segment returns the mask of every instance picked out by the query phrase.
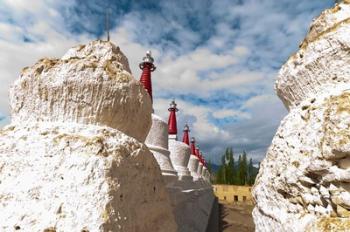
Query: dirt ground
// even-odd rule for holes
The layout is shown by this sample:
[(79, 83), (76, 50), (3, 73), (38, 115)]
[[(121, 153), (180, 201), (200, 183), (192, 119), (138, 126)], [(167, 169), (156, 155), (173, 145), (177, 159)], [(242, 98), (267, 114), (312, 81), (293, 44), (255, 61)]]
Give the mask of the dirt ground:
[(245, 204), (228, 204), (223, 202), (219, 202), (220, 223), (219, 228), (220, 226), (220, 231), (225, 232), (254, 232), (254, 224), (251, 213), (252, 213), (253, 207), (253, 206)]

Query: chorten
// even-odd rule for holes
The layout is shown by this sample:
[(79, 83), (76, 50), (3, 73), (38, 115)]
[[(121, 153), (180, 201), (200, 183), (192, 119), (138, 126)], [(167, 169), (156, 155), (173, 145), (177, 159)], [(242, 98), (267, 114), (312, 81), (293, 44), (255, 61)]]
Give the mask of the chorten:
[(197, 173), (201, 179), (202, 177), (203, 163), (201, 154), (198, 146), (195, 151), (196, 153), (197, 158), (198, 156), (199, 161), (197, 171)]
[(205, 159), (202, 152), (201, 152), (202, 166), (203, 164), (202, 174), (201, 174), (204, 180), (208, 182), (207, 175), (207, 167)]
[[(166, 184), (170, 184), (177, 179), (177, 173), (174, 168), (169, 157), (170, 153), (168, 149), (168, 125), (162, 118), (152, 113), (152, 124), (148, 134), (145, 142), (148, 147), (157, 161), (161, 170), (163, 176), (166, 180)], [(148, 93), (152, 101), (152, 91), (151, 72), (155, 70), (154, 59), (151, 55), (151, 51), (148, 51), (139, 66), (142, 70), (140, 81), (144, 88)]]
[(82, 45), (72, 48), (60, 59), (41, 59), (31, 67), (25, 68), (10, 89), (10, 99), (12, 123), (0, 131), (0, 174), (1, 178), (0, 191), (1, 200), (0, 209), (0, 231), (165, 231), (178, 231), (167, 192), (157, 163), (143, 142), (151, 125), (151, 101), (143, 87), (132, 77), (126, 56), (113, 43), (102, 41), (93, 41), (86, 45)]
[(191, 143), (190, 147), (191, 149), (191, 153), (188, 165), (189, 171), (190, 171), (192, 176), (195, 179), (193, 180), (197, 180), (199, 176), (197, 172), (199, 163), (199, 159), (196, 153), (195, 140), (195, 139), (193, 136), (191, 139)]
[[(179, 177), (179, 180), (192, 180), (192, 177), (189, 170), (187, 166), (189, 161), (191, 151), (189, 145), (183, 142), (177, 141), (177, 127), (176, 112), (178, 111), (176, 102), (173, 100), (170, 104), (169, 112), (170, 112), (168, 123), (169, 141), (170, 158)], [(186, 132), (187, 127), (185, 125), (185, 133), (187, 133), (187, 138), (188, 136), (188, 129)]]
[[(153, 114), (152, 117), (152, 127), (146, 139), (146, 143), (149, 148), (158, 162), (163, 175), (163, 179), (165, 183), (170, 197), (173, 210), (178, 227), (178, 231), (205, 231), (206, 229), (214, 197), (212, 188), (202, 183), (202, 179), (194, 183), (188, 168), (188, 164), (191, 151), (189, 145), (189, 128), (185, 125), (183, 142), (177, 141), (177, 124), (176, 113), (178, 109), (175, 101), (172, 101), (169, 109), (170, 113), (168, 123), (166, 123), (159, 117)], [(151, 72), (147, 72), (141, 75), (146, 82), (141, 81), (146, 89), (150, 86)], [(168, 231), (168, 227), (164, 227), (164, 231)], [(153, 63), (153, 59), (146, 59), (151, 62)]]
[(210, 172), (208, 166), (208, 162), (207, 164), (206, 160), (204, 160), (204, 164), (206, 168), (205, 176), (207, 181), (210, 182)]

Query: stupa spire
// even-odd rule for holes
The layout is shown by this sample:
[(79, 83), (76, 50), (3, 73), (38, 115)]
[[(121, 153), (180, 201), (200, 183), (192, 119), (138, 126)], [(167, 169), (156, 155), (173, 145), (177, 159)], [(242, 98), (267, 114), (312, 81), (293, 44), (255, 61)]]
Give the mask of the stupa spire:
[(195, 139), (193, 136), (191, 139), (191, 146), (190, 144), (191, 151), (191, 155), (196, 155)]
[(198, 158), (201, 164), (202, 162), (199, 148), (197, 147), (195, 150), (195, 154)]
[(170, 104), (170, 108), (168, 110), (170, 113), (168, 123), (168, 130), (169, 138), (171, 138), (177, 140), (177, 127), (176, 112), (178, 111), (176, 103), (174, 99)]
[(152, 87), (151, 74), (151, 72), (155, 71), (156, 67), (153, 63), (154, 63), (154, 59), (152, 56), (151, 51), (148, 51), (147, 50), (146, 55), (143, 59), (143, 63), (142, 61), (139, 65), (139, 67), (142, 71), (140, 81), (150, 96), (153, 103)]
[(204, 158), (202, 151), (201, 153), (201, 157), (202, 163), (204, 167), (207, 167), (205, 157)]
[(183, 132), (184, 132), (183, 137), (183, 143), (187, 143), (185, 144), (190, 145), (189, 140), (189, 132), (190, 132), (188, 124), (185, 124)]
[(198, 152), (197, 153), (198, 159), (199, 157), (199, 162), (203, 165), (204, 165), (203, 161), (203, 157), (199, 147), (197, 147)]
[(199, 157), (200, 161), (204, 167), (203, 157), (201, 153), (199, 154), (200, 158)]

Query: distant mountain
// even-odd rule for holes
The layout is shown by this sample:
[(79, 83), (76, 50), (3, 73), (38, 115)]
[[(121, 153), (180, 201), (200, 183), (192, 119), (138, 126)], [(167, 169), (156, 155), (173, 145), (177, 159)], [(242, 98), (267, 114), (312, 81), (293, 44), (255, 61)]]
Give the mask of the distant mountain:
[(220, 165), (215, 164), (211, 164), (212, 171), (216, 173), (219, 169), (220, 167)]

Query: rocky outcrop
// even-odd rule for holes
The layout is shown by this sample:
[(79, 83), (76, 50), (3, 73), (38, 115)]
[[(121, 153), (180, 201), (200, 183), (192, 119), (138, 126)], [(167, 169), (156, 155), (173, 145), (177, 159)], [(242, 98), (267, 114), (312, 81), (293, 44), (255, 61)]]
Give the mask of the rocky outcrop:
[(72, 49), (60, 60), (43, 59), (32, 67), (26, 68), (11, 89), (12, 123), (0, 131), (0, 231), (165, 231), (178, 231), (168, 194), (164, 184), (158, 164), (148, 149), (142, 142), (145, 138), (151, 125), (151, 101), (145, 90), (131, 76), (127, 60), (118, 47), (109, 42), (95, 41), (85, 46), (80, 46)]
[(142, 86), (132, 77), (127, 59), (117, 46), (100, 41), (96, 41), (87, 45), (81, 45), (71, 49), (60, 59), (42, 59), (30, 68), (24, 68), (19, 79), (15, 81), (10, 92), (10, 100), (12, 112), (12, 121), (16, 123), (30, 121), (74, 122), (88, 124), (102, 125), (117, 129), (143, 142), (146, 137), (151, 126), (151, 100)]
[(300, 50), (287, 61), (280, 70), (276, 84), (277, 93), (289, 110), (288, 115), (283, 119), (264, 160), (261, 164), (260, 169), (253, 191), (256, 204), (253, 215), (257, 231), (346, 231), (349, 227), (350, 205), (350, 90), (350, 5), (347, 0), (333, 8), (325, 11), (312, 23), (309, 33), (301, 45)]

